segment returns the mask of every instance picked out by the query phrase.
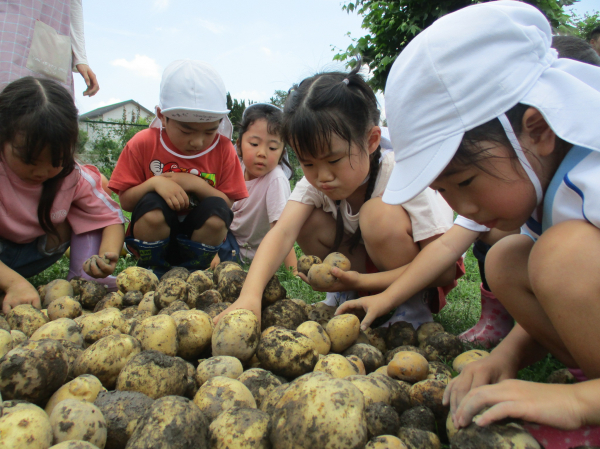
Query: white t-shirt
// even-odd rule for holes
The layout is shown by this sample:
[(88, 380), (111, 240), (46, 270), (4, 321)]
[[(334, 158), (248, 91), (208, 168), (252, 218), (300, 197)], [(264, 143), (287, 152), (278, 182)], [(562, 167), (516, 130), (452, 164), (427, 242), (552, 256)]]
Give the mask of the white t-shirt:
[(481, 233), (490, 231), (490, 228), (483, 225), (478, 224), (478, 223), (463, 216), (458, 215), (455, 220), (454, 224), (475, 232), (479, 232)]
[[(280, 165), (264, 176), (245, 182), (249, 194), (247, 198), (235, 202), (232, 207), (234, 217), (230, 229), (239, 244), (242, 256), (247, 259), (253, 259), (257, 248), (270, 228), (270, 224), (278, 220), (290, 195), (290, 183)], [(241, 168), (245, 171), (243, 163)]]
[[(402, 205), (409, 215), (412, 225), (413, 240), (417, 242), (446, 232), (452, 226), (453, 212), (446, 202), (439, 193), (428, 188), (414, 198)], [(288, 200), (310, 205), (332, 214), (335, 220), (337, 216), (337, 209), (334, 201), (314, 187), (303, 177), (297, 184)], [(375, 186), (371, 198), (382, 196), (394, 166), (394, 152), (389, 152), (382, 155), (380, 166)], [(342, 200), (340, 204), (340, 210), (342, 214), (345, 232), (351, 235), (355, 233), (359, 224), (359, 216), (358, 211), (354, 214), (346, 200)]]

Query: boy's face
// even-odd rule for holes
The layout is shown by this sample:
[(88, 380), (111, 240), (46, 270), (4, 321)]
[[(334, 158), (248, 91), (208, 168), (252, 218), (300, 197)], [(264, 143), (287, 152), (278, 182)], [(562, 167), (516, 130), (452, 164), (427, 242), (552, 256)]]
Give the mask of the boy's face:
[(207, 149), (215, 140), (220, 123), (220, 121), (208, 122), (183, 122), (168, 118), (158, 109), (157, 114), (172, 144), (181, 152), (186, 155), (191, 155), (199, 153)]

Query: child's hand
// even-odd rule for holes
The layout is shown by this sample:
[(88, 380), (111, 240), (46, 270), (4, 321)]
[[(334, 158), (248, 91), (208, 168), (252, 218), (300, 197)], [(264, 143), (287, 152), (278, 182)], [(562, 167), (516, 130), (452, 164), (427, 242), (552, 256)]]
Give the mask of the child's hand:
[[(360, 289), (360, 282), (361, 274), (355, 271), (344, 271), (336, 267), (332, 267), (331, 272), (338, 280), (327, 289), (313, 288), (315, 291), (332, 292), (355, 290)], [(305, 282), (310, 285), (307, 276), (302, 273), (298, 273), (296, 269), (295, 274)]]
[(165, 175), (171, 175), (171, 172), (154, 178), (155, 182), (155, 191), (166, 201), (168, 206), (173, 210), (178, 211), (186, 209), (189, 207), (189, 198), (185, 190), (169, 176)]
[(458, 421), (462, 427), (468, 425), (474, 417), (485, 407), (492, 406), (474, 421), (477, 425), (485, 426), (493, 422), (509, 417), (568, 430), (578, 428), (586, 424), (585, 411), (575, 393), (576, 388), (581, 388), (584, 384), (576, 385), (563, 385), (543, 384), (511, 379), (492, 385), (486, 385), (471, 390), (464, 398), (456, 411), (454, 419)]
[(6, 316), (12, 308), (22, 304), (30, 304), (37, 309), (41, 309), (41, 303), (39, 295), (37, 291), (30, 283), (23, 279), (22, 281), (13, 283), (6, 291), (3, 303), (2, 310)]
[(220, 262), (220, 259), (218, 255), (217, 253), (211, 262), (210, 267), (211, 271), (212, 269), (213, 271)]
[(335, 313), (337, 315), (348, 313), (356, 309), (363, 310), (367, 313), (361, 323), (361, 329), (364, 330), (368, 328), (376, 318), (382, 316), (391, 311), (394, 307), (393, 302), (386, 296), (379, 294), (378, 295), (370, 296), (344, 302), (344, 303), (339, 306)]
[(119, 256), (117, 253), (108, 252), (104, 254), (104, 258), (97, 255), (94, 255), (84, 262), (83, 268), (86, 273), (91, 276), (95, 278), (104, 278), (110, 275), (114, 272)]

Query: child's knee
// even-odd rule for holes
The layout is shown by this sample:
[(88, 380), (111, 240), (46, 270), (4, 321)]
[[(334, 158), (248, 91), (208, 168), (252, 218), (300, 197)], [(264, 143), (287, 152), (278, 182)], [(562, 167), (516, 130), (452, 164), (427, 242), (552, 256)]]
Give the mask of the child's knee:
[(225, 221), (221, 218), (217, 216), (213, 215), (207, 219), (203, 226), (206, 230), (215, 234), (221, 234), (225, 233), (226, 234), (228, 230)]
[[(527, 271), (527, 259), (534, 243), (532, 239), (525, 235), (521, 234), (506, 237), (494, 244), (487, 253), (485, 260), (485, 272), (487, 281), (491, 289), (495, 292), (500, 289), (508, 279), (516, 280), (514, 276), (514, 269)], [(526, 271), (523, 275), (527, 275)]]
[(410, 218), (403, 207), (396, 205), (390, 205), (382, 202), (380, 198), (374, 198), (365, 203), (360, 210), (359, 223), (363, 240), (371, 246), (388, 245), (392, 244), (410, 247), (415, 246), (411, 231), (412, 229)]
[(136, 221), (135, 225), (143, 224), (152, 227), (159, 227), (168, 226), (167, 222), (163, 213), (161, 209), (155, 209), (148, 212), (143, 215)]

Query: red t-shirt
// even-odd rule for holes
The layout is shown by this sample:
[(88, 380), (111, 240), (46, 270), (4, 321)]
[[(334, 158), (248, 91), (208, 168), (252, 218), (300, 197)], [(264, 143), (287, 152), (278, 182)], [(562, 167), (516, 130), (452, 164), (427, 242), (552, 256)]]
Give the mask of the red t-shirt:
[(234, 147), (227, 137), (218, 134), (214, 143), (206, 150), (194, 155), (185, 155), (178, 151), (170, 141), (166, 132), (158, 128), (149, 128), (138, 133), (130, 140), (121, 153), (108, 185), (117, 194), (130, 188), (141, 184), (153, 176), (157, 176), (169, 172), (181, 172), (194, 174), (202, 178), (213, 187), (225, 194), (233, 201), (249, 197), (240, 163)]

